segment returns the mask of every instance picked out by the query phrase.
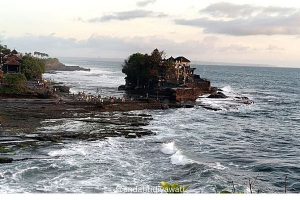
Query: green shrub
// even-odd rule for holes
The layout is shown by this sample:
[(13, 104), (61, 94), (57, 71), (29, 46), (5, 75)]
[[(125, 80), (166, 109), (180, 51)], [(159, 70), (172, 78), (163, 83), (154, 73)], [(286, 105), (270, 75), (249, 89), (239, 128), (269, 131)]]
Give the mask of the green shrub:
[(22, 60), (22, 65), (21, 70), (22, 68), (22, 73), (26, 76), (27, 80), (40, 79), (42, 78), (42, 75), (45, 71), (45, 64), (43, 60), (38, 58), (36, 58), (29, 56), (24, 56)]
[(3, 83), (8, 87), (2, 87), (0, 91), (3, 93), (9, 94), (12, 93), (18, 93), (22, 92), (26, 90), (26, 85), (27, 81), (25, 75), (23, 74), (5, 74), (3, 79)]

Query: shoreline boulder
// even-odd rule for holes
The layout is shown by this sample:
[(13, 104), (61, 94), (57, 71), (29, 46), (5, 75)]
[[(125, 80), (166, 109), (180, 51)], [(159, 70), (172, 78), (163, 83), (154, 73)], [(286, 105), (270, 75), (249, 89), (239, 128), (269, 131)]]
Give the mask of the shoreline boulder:
[(4, 157), (0, 157), (0, 164), (7, 163), (12, 163), (13, 161), (13, 159), (11, 158)]
[(215, 93), (214, 93), (208, 96), (207, 98), (223, 98), (224, 99), (229, 97), (225, 95), (225, 94), (221, 92), (217, 92)]

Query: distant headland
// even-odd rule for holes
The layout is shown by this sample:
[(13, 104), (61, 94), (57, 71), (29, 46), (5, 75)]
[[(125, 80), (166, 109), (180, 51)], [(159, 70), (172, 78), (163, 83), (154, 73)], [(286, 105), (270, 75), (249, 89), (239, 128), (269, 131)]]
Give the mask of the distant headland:
[(44, 60), (45, 64), (45, 68), (46, 72), (57, 71), (90, 71), (90, 69), (79, 67), (81, 66), (72, 66), (66, 65), (60, 62), (59, 59), (55, 58), (48, 58)]

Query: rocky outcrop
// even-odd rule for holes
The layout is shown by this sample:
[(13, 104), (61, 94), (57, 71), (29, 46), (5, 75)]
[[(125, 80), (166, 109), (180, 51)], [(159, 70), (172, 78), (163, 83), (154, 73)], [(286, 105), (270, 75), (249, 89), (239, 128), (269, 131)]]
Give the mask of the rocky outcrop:
[(56, 92), (65, 93), (69, 93), (70, 91), (70, 87), (63, 85), (54, 85), (53, 88), (54, 88)]
[(10, 163), (14, 161), (12, 160), (14, 159), (5, 157), (0, 157), (0, 164), (6, 163)]
[(195, 102), (198, 97), (204, 93), (202, 89), (198, 88), (178, 88), (176, 89), (175, 90), (175, 98), (176, 102)]
[(235, 97), (235, 100), (238, 102), (249, 105), (254, 103), (255, 102), (251, 100), (247, 97), (242, 96), (240, 97)]
[(83, 68), (78, 66), (67, 66), (59, 61), (57, 58), (49, 58), (44, 60), (45, 64), (45, 67), (47, 72), (56, 71), (90, 71), (90, 69)]
[(214, 93), (208, 96), (207, 98), (219, 98), (223, 99), (228, 98), (224, 93), (220, 92), (215, 92), (217, 93)]

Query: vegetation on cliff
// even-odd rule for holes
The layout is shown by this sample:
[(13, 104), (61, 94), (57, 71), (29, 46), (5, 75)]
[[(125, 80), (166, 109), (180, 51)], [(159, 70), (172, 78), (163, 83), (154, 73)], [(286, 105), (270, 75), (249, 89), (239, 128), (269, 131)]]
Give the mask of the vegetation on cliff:
[(156, 88), (159, 84), (159, 80), (164, 78), (166, 76), (167, 72), (171, 65), (167, 62), (163, 62), (164, 52), (157, 49), (155, 49), (150, 55), (146, 54), (137, 53), (130, 55), (123, 65), (122, 72), (126, 74), (126, 86), (133, 88)]
[(59, 61), (59, 59), (55, 58), (45, 58), (47, 59), (42, 59), (45, 64), (45, 70), (48, 71), (90, 71), (90, 69), (83, 68), (78, 66), (67, 66)]
[(31, 80), (40, 79), (42, 78), (42, 75), (45, 71), (45, 62), (41, 59), (35, 57), (27, 56), (23, 56), (22, 61), (22, 72), (25, 76), (27, 80)]
[(5, 74), (4, 78), (3, 79), (3, 83), (7, 86), (5, 87), (0, 87), (0, 94), (19, 94), (24, 92), (25, 90), (26, 92), (26, 82), (27, 82), (26, 78), (24, 74)]
[(9, 48), (8, 49), (6, 45), (2, 45), (0, 42), (0, 53), (4, 54), (2, 55), (6, 55), (10, 53), (11, 53), (11, 50)]
[(65, 66), (64, 64), (60, 62), (57, 58), (45, 58), (47, 59), (43, 59), (43, 60), (45, 64), (46, 70), (48, 71), (52, 70), (56, 70)]
[(29, 93), (27, 92), (32, 92), (28, 85), (28, 81), (34, 83), (42, 80), (42, 75), (45, 71), (45, 63), (42, 58), (34, 57), (29, 53), (22, 54), (16, 51), (15, 49), (11, 51), (6, 45), (0, 45), (0, 54), (1, 58), (0, 69), (0, 94), (9, 95), (21, 95)]

